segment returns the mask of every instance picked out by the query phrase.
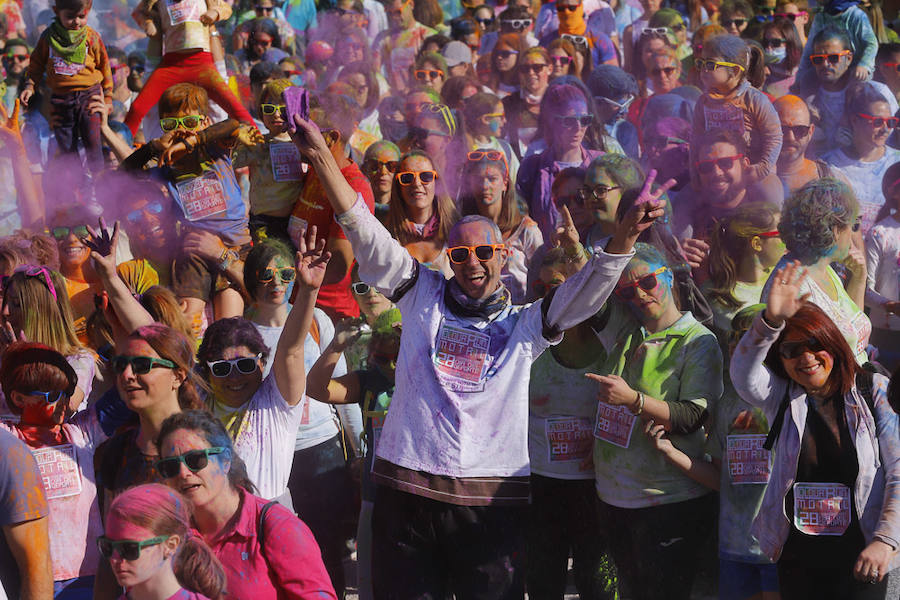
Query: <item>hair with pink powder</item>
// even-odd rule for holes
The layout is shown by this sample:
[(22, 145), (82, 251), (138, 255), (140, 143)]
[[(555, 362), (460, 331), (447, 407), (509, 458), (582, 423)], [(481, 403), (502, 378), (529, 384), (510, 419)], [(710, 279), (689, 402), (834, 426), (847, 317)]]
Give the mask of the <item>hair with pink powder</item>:
[(190, 525), (191, 505), (180, 493), (161, 484), (152, 483), (129, 488), (112, 501), (106, 517), (107, 523), (114, 518), (130, 523), (160, 536), (179, 536), (181, 541), (172, 563), (175, 574), (182, 587), (214, 599), (221, 597), (226, 589), (226, 577), (223, 567), (211, 550), (200, 537), (192, 534)]

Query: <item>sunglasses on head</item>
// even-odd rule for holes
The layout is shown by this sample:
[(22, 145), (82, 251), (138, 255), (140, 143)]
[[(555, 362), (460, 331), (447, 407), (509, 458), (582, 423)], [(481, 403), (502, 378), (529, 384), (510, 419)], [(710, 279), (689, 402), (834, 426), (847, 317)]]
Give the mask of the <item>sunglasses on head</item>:
[(637, 295), (637, 288), (640, 287), (643, 291), (648, 292), (656, 288), (658, 284), (658, 275), (667, 270), (667, 267), (660, 267), (654, 271), (636, 280), (629, 283), (620, 285), (616, 288), (615, 293), (622, 299), (626, 301), (633, 300)]
[(253, 357), (243, 357), (232, 359), (223, 359), (215, 361), (207, 361), (207, 365), (212, 375), (218, 378), (224, 378), (229, 376), (235, 368), (241, 374), (247, 375), (255, 372), (259, 367), (259, 362), (263, 355), (260, 353)]
[(296, 276), (296, 270), (292, 267), (284, 267), (279, 269), (265, 268), (259, 275), (259, 283), (267, 283), (272, 282), (275, 278), (277, 276), (281, 282), (286, 283), (293, 281)]
[(89, 237), (87, 226), (83, 225), (72, 227), (55, 227), (50, 231), (56, 240), (62, 240), (66, 238), (71, 234), (73, 234), (79, 239)]
[(806, 137), (809, 133), (812, 125), (782, 125), (781, 130), (782, 128), (783, 135), (787, 135), (790, 132), (795, 139), (802, 139)]
[(562, 126), (568, 129), (573, 129), (578, 127), (585, 128), (589, 127), (593, 121), (593, 116), (589, 114), (584, 114), (580, 115), (563, 116), (555, 115), (554, 118), (562, 124)]
[(842, 58), (852, 54), (849, 50), (845, 50), (839, 53), (825, 54), (814, 54), (809, 57), (813, 65), (818, 66), (824, 65), (826, 61), (831, 65), (835, 65), (839, 64)]
[(115, 373), (122, 374), (130, 364), (133, 374), (138, 375), (148, 374), (153, 368), (161, 368), (174, 369), (178, 366), (170, 360), (152, 357), (140, 356), (130, 356), (120, 355), (113, 358), (112, 367)]
[(399, 161), (380, 161), (372, 159), (364, 162), (363, 166), (366, 171), (370, 173), (377, 173), (383, 169), (390, 173), (395, 173), (399, 167)]
[(725, 19), (721, 21), (722, 26), (726, 28), (730, 28), (732, 26), (739, 28), (745, 25), (749, 20), (745, 18), (735, 18), (733, 19)]
[(196, 473), (205, 468), (208, 464), (208, 456), (221, 454), (225, 452), (225, 447), (212, 447), (203, 449), (192, 450), (180, 455), (166, 458), (158, 460), (155, 465), (157, 472), (165, 479), (176, 477), (182, 471), (180, 466), (183, 462), (192, 473)]
[(62, 399), (71, 397), (72, 396), (65, 391), (47, 392), (39, 391), (33, 391), (25, 393), (26, 396), (42, 398), (46, 404), (54, 404)]
[(359, 281), (361, 282), (355, 282), (350, 285), (351, 289), (354, 294), (361, 296), (368, 294), (372, 288), (369, 284)]
[[(23, 273), (25, 277), (38, 279), (45, 285), (55, 301), (58, 300), (56, 289), (50, 276), (50, 272), (45, 266), (31, 265), (23, 265), (15, 269), (12, 273)], [(10, 276), (4, 276), (1, 281), (4, 292), (8, 287)]]
[(900, 118), (896, 117), (877, 117), (863, 113), (857, 113), (857, 116), (869, 122), (871, 126), (877, 129), (885, 128), (892, 129), (897, 127), (900, 122)]
[(791, 22), (795, 22), (798, 17), (808, 15), (807, 11), (801, 11), (797, 13), (776, 13), (774, 16), (777, 18), (782, 18), (790, 20)]
[(567, 55), (563, 56), (551, 56), (551, 61), (555, 64), (561, 66), (567, 66), (573, 61), (573, 57)]
[(792, 360), (798, 358), (807, 352), (816, 353), (825, 350), (820, 341), (814, 338), (809, 338), (803, 340), (788, 342), (782, 342), (779, 347), (778, 351), (780, 356), (784, 359)]
[(723, 171), (728, 171), (733, 167), (736, 161), (743, 158), (744, 154), (740, 154), (732, 156), (698, 161), (695, 164), (699, 173), (708, 174), (713, 173), (716, 167), (717, 167)]
[(189, 115), (182, 117), (166, 117), (160, 119), (160, 126), (162, 130), (167, 132), (172, 131), (180, 127), (189, 130), (194, 130), (200, 127), (203, 121), (204, 117), (203, 115)]
[(102, 534), (97, 539), (97, 543), (100, 554), (107, 559), (111, 558), (114, 552), (117, 552), (122, 559), (130, 561), (136, 561), (140, 556), (142, 548), (158, 545), (166, 541), (170, 536), (159, 536), (142, 541), (128, 540), (112, 540)]
[(278, 104), (262, 103), (260, 106), (263, 115), (272, 115), (277, 114), (286, 110), (286, 105), (282, 104)]
[(776, 38), (764, 38), (762, 42), (763, 48), (781, 48), (786, 43), (786, 39)]
[(712, 72), (721, 67), (728, 68), (738, 68), (741, 72), (745, 70), (743, 66), (735, 63), (724, 61), (719, 61), (712, 59), (696, 59), (695, 63), (700, 71)]
[(426, 185), (434, 182), (437, 178), (437, 173), (433, 170), (418, 171), (420, 172), (409, 171), (398, 173), (397, 178), (400, 184), (404, 186), (409, 186), (414, 184), (418, 180), (421, 184)]
[(569, 41), (577, 47), (587, 48), (589, 46), (587, 37), (579, 35), (567, 34), (563, 34), (559, 37), (563, 40)]
[(599, 185), (594, 187), (583, 187), (576, 191), (575, 197), (579, 204), (583, 206), (591, 200), (595, 200), (601, 202), (605, 200), (609, 192), (616, 189), (620, 189), (620, 186), (609, 186)]
[(417, 80), (422, 81), (428, 81), (436, 79), (443, 77), (443, 72), (436, 70), (423, 70), (414, 70), (414, 75)]
[(470, 253), (474, 253), (477, 260), (484, 262), (491, 260), (494, 256), (495, 250), (505, 248), (505, 244), (488, 244), (473, 246), (456, 246), (447, 249), (447, 253), (452, 263), (457, 264), (462, 264), (468, 261)]
[(143, 207), (129, 212), (126, 216), (127, 220), (132, 223), (137, 223), (141, 221), (145, 212), (148, 212), (152, 214), (161, 214), (164, 208), (161, 202), (155, 201), (147, 204)]
[(500, 19), (501, 26), (508, 27), (515, 30), (521, 30), (530, 27), (533, 21), (532, 19)]

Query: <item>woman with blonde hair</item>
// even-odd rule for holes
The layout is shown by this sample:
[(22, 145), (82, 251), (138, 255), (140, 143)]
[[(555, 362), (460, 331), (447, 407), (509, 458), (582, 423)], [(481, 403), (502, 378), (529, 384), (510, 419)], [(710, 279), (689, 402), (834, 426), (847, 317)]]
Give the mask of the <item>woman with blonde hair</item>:
[(413, 151), (402, 157), (394, 178), (387, 220), (387, 229), (407, 250), (412, 256), (425, 266), (449, 275), (451, 271), (444, 249), (451, 229), (459, 217), (455, 205), (445, 189), (430, 157), (423, 152)]

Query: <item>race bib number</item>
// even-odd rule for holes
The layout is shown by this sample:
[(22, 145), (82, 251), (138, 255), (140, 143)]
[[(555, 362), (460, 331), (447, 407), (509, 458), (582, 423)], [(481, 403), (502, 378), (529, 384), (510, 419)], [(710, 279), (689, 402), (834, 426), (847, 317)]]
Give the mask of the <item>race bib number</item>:
[(65, 76), (72, 76), (80, 72), (84, 68), (84, 64), (72, 63), (57, 55), (51, 50), (50, 57), (53, 68), (55, 74)]
[(301, 181), (304, 172), (300, 152), (294, 144), (289, 142), (273, 143), (269, 145), (270, 159), (272, 165), (273, 179), (277, 182), (284, 182)]
[(82, 492), (82, 486), (81, 475), (74, 446), (70, 443), (57, 446), (33, 449), (32, 453), (38, 465), (45, 489), (47, 500), (78, 495)]
[(771, 453), (762, 447), (767, 436), (763, 434), (736, 434), (727, 436), (726, 443), (726, 451), (729, 473), (732, 484), (740, 485), (745, 484), (767, 484), (771, 475), (772, 461)]
[(438, 334), (437, 349), (434, 361), (441, 383), (451, 390), (462, 392), (476, 392), (484, 390), (484, 375), (490, 344), (490, 336), (484, 333), (443, 324)]
[(211, 171), (201, 176), (181, 182), (176, 185), (185, 216), (188, 221), (195, 221), (226, 212), (227, 206), (224, 188), (215, 173)]
[(794, 495), (794, 525), (800, 532), (810, 535), (823, 535), (838, 536), (843, 534), (849, 526), (851, 519), (850, 489), (846, 486), (838, 483), (795, 483), (793, 487)]
[(201, 16), (199, 3), (194, 0), (184, 0), (177, 2), (173, 2), (166, 0), (166, 8), (171, 22), (173, 26), (182, 24), (188, 21), (199, 21)]
[(868, 345), (868, 341), (872, 331), (871, 322), (864, 312), (860, 311), (855, 315), (851, 321), (851, 326), (857, 339), (855, 351), (858, 355), (864, 353)]
[(743, 136), (744, 132), (744, 121), (743, 112), (738, 106), (726, 105), (714, 108), (708, 107), (703, 107), (706, 127), (707, 131), (717, 128), (721, 128), (731, 130), (737, 132)]
[(299, 241), (305, 234), (309, 224), (303, 219), (294, 215), (291, 215), (288, 224), (288, 229), (287, 229), (289, 237), (296, 246), (299, 246)]
[(548, 444), (548, 459), (550, 463), (559, 462), (582, 461), (591, 454), (593, 443), (591, 432), (592, 426), (590, 419), (582, 417), (552, 417), (545, 420), (545, 432)]
[(606, 441), (622, 448), (628, 448), (637, 416), (632, 415), (624, 406), (613, 406), (599, 401), (594, 432), (594, 437)]

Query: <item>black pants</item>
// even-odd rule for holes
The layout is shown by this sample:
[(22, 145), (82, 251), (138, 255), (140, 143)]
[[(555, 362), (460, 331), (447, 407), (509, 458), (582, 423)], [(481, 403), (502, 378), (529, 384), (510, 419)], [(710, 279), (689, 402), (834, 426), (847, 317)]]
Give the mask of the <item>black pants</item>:
[(101, 117), (98, 113), (90, 114), (89, 107), (95, 95), (104, 95), (99, 84), (88, 89), (75, 91), (59, 95), (55, 94), (51, 96), (51, 103), (54, 113), (58, 119), (58, 124), (54, 131), (55, 137), (62, 153), (78, 154), (78, 142), (80, 138), (84, 148), (87, 166), (90, 172), (95, 176), (103, 170), (104, 166), (101, 138)]
[(567, 582), (568, 559), (572, 555), (575, 584), (581, 600), (612, 600), (616, 596), (617, 578), (611, 557), (607, 555), (607, 528), (600, 518), (594, 480), (565, 480), (531, 474), (531, 493), (532, 497), (527, 526), (527, 563), (526, 578), (529, 597), (534, 600), (563, 599)]
[(881, 582), (873, 584), (857, 581), (852, 574), (853, 563), (840, 568), (830, 566), (811, 568), (808, 564), (798, 561), (782, 560), (777, 563), (781, 600), (884, 600), (887, 593), (887, 572)]
[(601, 519), (608, 524), (610, 544), (620, 579), (625, 581), (634, 600), (689, 600), (695, 574), (700, 564), (699, 554), (704, 541), (713, 529), (717, 503), (717, 494), (707, 494), (699, 498), (681, 502), (634, 509), (619, 508), (601, 502)]
[(376, 600), (446, 599), (454, 593), (457, 600), (521, 600), (524, 596), (523, 558), (524, 540), (523, 526), (527, 507), (473, 507), (454, 505), (379, 486), (377, 492), (372, 522), (373, 588)]
[(356, 516), (354, 485), (345, 461), (339, 435), (312, 447), (295, 452), (288, 487), (291, 493), (294, 508), (299, 518), (305, 522), (312, 532), (321, 550), (324, 564), (339, 597), (343, 597), (346, 585), (342, 561), (350, 555), (346, 542), (355, 535), (356, 525), (351, 517)]

